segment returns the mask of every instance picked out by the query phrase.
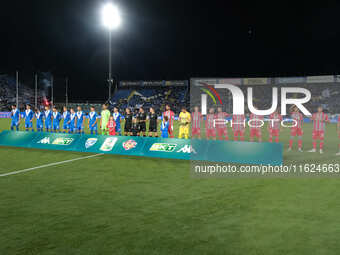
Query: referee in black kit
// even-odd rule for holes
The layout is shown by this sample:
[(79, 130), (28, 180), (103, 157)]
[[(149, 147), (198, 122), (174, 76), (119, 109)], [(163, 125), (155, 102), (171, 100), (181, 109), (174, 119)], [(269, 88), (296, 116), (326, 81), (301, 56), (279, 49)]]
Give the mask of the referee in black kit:
[(158, 128), (158, 117), (153, 107), (151, 107), (149, 111), (150, 111), (149, 118), (149, 131), (148, 133), (149, 137), (158, 137), (157, 126)]
[(124, 131), (124, 135), (127, 136), (131, 136), (132, 134), (132, 121), (133, 115), (130, 108), (126, 108), (125, 120)]
[(146, 137), (146, 114), (143, 108), (142, 107), (139, 109), (139, 113), (137, 114), (137, 118), (139, 126), (139, 135), (143, 134), (143, 137)]

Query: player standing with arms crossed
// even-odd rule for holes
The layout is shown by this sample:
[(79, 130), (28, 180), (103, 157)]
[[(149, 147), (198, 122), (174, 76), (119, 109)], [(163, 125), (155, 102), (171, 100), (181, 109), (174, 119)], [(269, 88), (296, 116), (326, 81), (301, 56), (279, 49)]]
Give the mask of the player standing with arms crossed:
[(40, 111), (39, 108), (36, 108), (35, 111), (36, 124), (36, 128), (37, 132), (43, 132), (43, 115)]
[(223, 140), (223, 135), (225, 140), (229, 140), (228, 135), (228, 130), (226, 124), (226, 119), (228, 116), (229, 115), (225, 112), (223, 112), (222, 107), (218, 107), (216, 117), (217, 118), (215, 122), (216, 127), (219, 140)]
[(90, 109), (88, 121), (88, 124), (91, 135), (94, 134), (98, 135), (97, 126), (97, 112), (96, 114), (95, 109), (92, 105), (90, 108)]
[(107, 126), (111, 113), (110, 112), (108, 109), (108, 105), (107, 104), (103, 104), (102, 109), (100, 122), (100, 126), (102, 133), (102, 135), (108, 135), (108, 131)]
[(189, 137), (190, 126), (191, 118), (191, 114), (188, 112), (187, 111), (185, 107), (182, 107), (182, 110), (180, 114), (179, 115), (180, 126), (179, 131), (179, 137), (181, 140), (183, 136), (186, 139), (190, 138)]
[(46, 132), (52, 131), (52, 113), (49, 106), (45, 106), (45, 113), (44, 111), (45, 119), (45, 128)]
[(174, 119), (175, 115), (173, 111), (171, 111), (171, 108), (169, 104), (166, 105), (166, 110), (163, 114), (162, 119), (166, 116), (168, 117), (169, 127), (169, 132), (168, 130), (170, 137), (170, 138), (174, 138), (173, 129)]
[(114, 107), (113, 117), (116, 124), (115, 129), (115, 135), (121, 135), (121, 115), (118, 109), (119, 108)]
[(293, 144), (293, 140), (295, 136), (298, 136), (298, 151), (301, 152), (302, 152), (302, 141), (303, 131), (302, 127), (303, 123), (303, 117), (302, 113), (300, 113), (298, 108), (295, 106), (293, 107), (293, 111), (291, 114), (291, 118), (294, 120), (295, 126), (291, 128), (291, 136), (290, 138), (288, 151), (291, 151), (292, 149)]
[(320, 106), (319, 106), (316, 113), (313, 114), (311, 120), (313, 120), (313, 149), (308, 152), (316, 152), (317, 144), (317, 140), (321, 141), (320, 142), (319, 146), (320, 150), (320, 154), (324, 153), (323, 152), (324, 140), (325, 128), (326, 122), (330, 122), (330, 121), (327, 114), (323, 112), (323, 108)]
[(238, 140), (240, 136), (240, 141), (244, 141), (245, 129), (245, 116), (241, 114), (239, 115), (233, 115), (232, 117), (232, 121), (231, 123), (234, 137), (234, 141), (238, 141)]
[(33, 126), (33, 122), (34, 114), (32, 110), (31, 111), (31, 106), (27, 104), (26, 107), (26, 109), (24, 113), (25, 123), (25, 130), (28, 131), (29, 131), (30, 128), (32, 132), (34, 131)]
[(69, 130), (70, 114), (68, 111), (67, 107), (65, 105), (63, 108), (63, 133), (64, 133), (68, 132), (66, 131)]
[(199, 112), (199, 107), (197, 106), (194, 107), (194, 112), (193, 112), (191, 117), (192, 121), (192, 138), (196, 138), (201, 139), (201, 123), (203, 119), (201, 112)]
[(273, 137), (275, 137), (275, 142), (278, 143), (279, 141), (280, 128), (281, 128), (282, 115), (279, 114), (279, 111), (278, 108), (275, 112), (270, 115), (269, 120), (268, 128), (269, 134), (269, 142), (272, 143), (273, 141)]
[(158, 117), (153, 107), (150, 107), (149, 124), (149, 134), (148, 132), (149, 137), (158, 137), (157, 126), (158, 128)]
[(215, 112), (214, 108), (210, 108), (209, 111), (209, 112), (206, 117), (206, 121), (205, 125), (206, 131), (206, 137), (208, 141), (211, 137), (211, 139), (216, 140), (216, 135), (215, 118), (216, 120)]
[(19, 110), (18, 110), (16, 105), (12, 105), (11, 118), (11, 124), (10, 128), (13, 132), (15, 126), (17, 132), (18, 130), (19, 132), (20, 118), (20, 114)]

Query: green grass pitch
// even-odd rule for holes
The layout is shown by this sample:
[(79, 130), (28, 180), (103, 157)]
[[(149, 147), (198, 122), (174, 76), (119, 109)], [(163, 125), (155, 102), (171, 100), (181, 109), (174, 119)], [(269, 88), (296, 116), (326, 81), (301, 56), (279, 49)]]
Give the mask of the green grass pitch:
[[(340, 235), (340, 178), (294, 178), (196, 179), (190, 177), (190, 165), (188, 161), (106, 155), (39, 169), (29, 172), (0, 178), (0, 255), (40, 254), (49, 255), (56, 254), (71, 255), (78, 254), (150, 254), (210, 254), (214, 255), (239, 254), (270, 254), (294, 255), (313, 254), (338, 255), (340, 251), (340, 244), (338, 240)], [(85, 156), (85, 153), (39, 150), (0, 147), (0, 174)], [(288, 152), (284, 153), (285, 163), (334, 163), (340, 160), (336, 156), (338, 139), (336, 133), (336, 126), (332, 124), (327, 126), (325, 154)], [(311, 149), (311, 127), (305, 124), (304, 150)], [(286, 149), (289, 136), (288, 130), (284, 130), (281, 137)], [(8, 129), (9, 120), (0, 120), (0, 130)], [(264, 140), (268, 139), (265, 133)]]

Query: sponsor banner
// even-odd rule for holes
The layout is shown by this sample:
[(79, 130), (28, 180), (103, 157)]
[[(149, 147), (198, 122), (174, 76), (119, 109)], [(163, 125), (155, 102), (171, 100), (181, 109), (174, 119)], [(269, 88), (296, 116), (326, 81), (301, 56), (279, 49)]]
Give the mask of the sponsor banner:
[(244, 78), (243, 81), (243, 85), (266, 85), (270, 83), (270, 79), (268, 78)]
[(188, 81), (186, 80), (176, 80), (170, 81), (162, 80), (160, 81), (121, 81), (120, 83), (120, 87), (129, 87), (140, 86), (153, 87), (168, 86), (172, 86), (183, 87), (188, 86)]
[(333, 75), (330, 75), (326, 76), (308, 76), (307, 79), (307, 83), (333, 83), (335, 81), (335, 77)]
[(282, 84), (299, 83), (305, 83), (306, 81), (306, 77), (279, 77), (281, 78), (276, 78), (276, 83), (278, 84)]
[(11, 117), (10, 114), (12, 113), (8, 112), (0, 112), (0, 118), (10, 118)]
[(237, 86), (242, 85), (242, 79), (236, 78), (229, 78), (231, 79), (227, 78), (229, 79), (217, 79), (217, 84), (224, 84), (239, 85)]
[(89, 135), (68, 134), (58, 133), (4, 131), (0, 133), (0, 146), (9, 146), (30, 148), (56, 150), (86, 152), (150, 157), (176, 159), (217, 162), (252, 164), (263, 164), (282, 165), (282, 145), (274, 143), (261, 143), (239, 142), (217, 141), (211, 141), (191, 139), (184, 139), (137, 137)]

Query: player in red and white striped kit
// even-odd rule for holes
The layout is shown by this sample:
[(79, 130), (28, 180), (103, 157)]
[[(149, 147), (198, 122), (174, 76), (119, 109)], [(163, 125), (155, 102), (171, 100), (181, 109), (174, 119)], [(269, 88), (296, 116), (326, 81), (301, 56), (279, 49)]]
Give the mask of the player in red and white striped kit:
[(249, 122), (248, 123), (250, 131), (250, 142), (252, 142), (254, 141), (254, 137), (256, 137), (258, 138), (258, 142), (262, 142), (262, 128), (264, 124), (264, 120), (263, 122), (264, 117), (260, 115), (257, 115), (252, 113), (250, 116)]
[(201, 129), (202, 115), (200, 111), (199, 113), (199, 109), (196, 105), (194, 108), (194, 112), (192, 114), (192, 118), (191, 116), (192, 122), (192, 136), (193, 138), (197, 137), (197, 138), (201, 139)]
[(226, 123), (226, 119), (228, 116), (229, 115), (225, 112), (223, 112), (222, 107), (218, 107), (217, 111), (215, 124), (216, 126), (217, 134), (219, 138), (219, 140), (223, 140), (223, 136), (225, 140), (229, 140), (228, 136), (228, 132)]
[(317, 144), (318, 139), (320, 142), (319, 146), (321, 155), (323, 152), (324, 139), (326, 122), (330, 122), (330, 121), (327, 114), (323, 112), (323, 108), (321, 106), (319, 107), (318, 107), (317, 111), (318, 112), (313, 114), (311, 120), (313, 120), (313, 149), (308, 152), (316, 152)]
[(171, 111), (171, 109), (170, 105), (167, 104), (166, 107), (166, 111), (164, 112), (162, 117), (164, 118), (166, 116), (168, 117), (169, 125), (168, 131), (170, 138), (174, 138), (173, 130), (173, 126), (174, 120), (175, 115), (173, 111)]
[(303, 117), (302, 113), (300, 113), (298, 108), (295, 105), (291, 114), (291, 117), (294, 121), (295, 126), (291, 128), (291, 136), (289, 142), (289, 146), (288, 151), (290, 151), (292, 150), (293, 142), (294, 137), (298, 136), (298, 151), (301, 152), (302, 152), (302, 144), (303, 128), (302, 130), (303, 122)]
[(270, 115), (269, 120), (268, 128), (269, 134), (269, 142), (272, 143), (273, 141), (273, 137), (275, 137), (275, 142), (278, 143), (279, 141), (280, 130), (281, 128), (282, 115), (279, 114), (279, 110), (276, 110), (275, 112)]
[(209, 112), (206, 117), (206, 121), (205, 125), (206, 129), (206, 137), (208, 141), (211, 137), (211, 139), (216, 140), (216, 131), (215, 122), (216, 116), (214, 110), (214, 108), (210, 108), (209, 111)]
[[(338, 117), (337, 129), (339, 140), (340, 138), (340, 114)], [(339, 152), (335, 155), (340, 156), (340, 141), (338, 146), (339, 150)]]
[(243, 115), (233, 115), (232, 117), (232, 121), (231, 123), (234, 137), (234, 141), (238, 141), (239, 136), (240, 137), (240, 141), (244, 141), (245, 129), (245, 116)]

